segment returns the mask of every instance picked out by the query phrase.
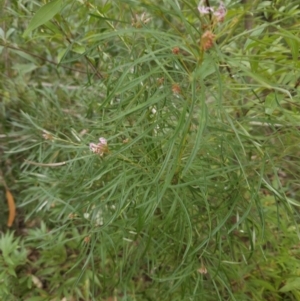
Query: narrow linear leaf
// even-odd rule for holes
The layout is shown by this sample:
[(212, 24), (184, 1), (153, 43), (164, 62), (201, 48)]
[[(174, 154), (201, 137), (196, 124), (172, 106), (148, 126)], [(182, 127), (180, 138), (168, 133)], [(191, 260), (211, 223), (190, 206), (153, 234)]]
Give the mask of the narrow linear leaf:
[(23, 37), (26, 37), (31, 31), (44, 24), (53, 18), (58, 12), (62, 10), (62, 5), (63, 1), (61, 0), (55, 0), (46, 4), (39, 9), (33, 17), (23, 35)]

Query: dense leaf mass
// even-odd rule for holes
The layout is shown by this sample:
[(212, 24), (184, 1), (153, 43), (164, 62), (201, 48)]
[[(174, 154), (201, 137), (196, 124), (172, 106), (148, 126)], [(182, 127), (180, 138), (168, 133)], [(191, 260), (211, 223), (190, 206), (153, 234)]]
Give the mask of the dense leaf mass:
[(1, 188), (0, 221), (0, 299), (18, 301), (157, 300), (237, 300), (300, 300), (299, 236), (298, 232), (300, 197), (299, 143), (300, 71), (299, 49), (300, 39), (300, 6), (297, 0), (257, 1), (190, 1), (186, 0), (94, 1), (55, 0), (51, 1), (2, 1), (0, 22), (0, 182)]

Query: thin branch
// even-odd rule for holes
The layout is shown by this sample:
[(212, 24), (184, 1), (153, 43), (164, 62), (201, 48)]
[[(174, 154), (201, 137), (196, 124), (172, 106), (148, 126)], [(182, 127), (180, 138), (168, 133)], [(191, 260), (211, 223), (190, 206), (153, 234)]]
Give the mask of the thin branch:
[(76, 72), (82, 73), (84, 74), (88, 74), (86, 73), (88, 72), (77, 69), (76, 69), (66, 66), (65, 66), (54, 61), (52, 61), (38, 55), (34, 54), (27, 50), (21, 48), (15, 47), (11, 45), (5, 44), (0, 43), (0, 45), (5, 47), (11, 49), (22, 52), (26, 53), (45, 62), (47, 62), (56, 66), (65, 68), (66, 69)]
[[(88, 56), (84, 54), (84, 57), (90, 66), (93, 70), (96, 75), (97, 75), (99, 79), (103, 79), (103, 76), (102, 75), (97, 69), (92, 62)], [(69, 43), (71, 46), (73, 43), (71, 39), (70, 39), (61, 26), (56, 20), (55, 23), (59, 28), (64, 35), (66, 39)]]

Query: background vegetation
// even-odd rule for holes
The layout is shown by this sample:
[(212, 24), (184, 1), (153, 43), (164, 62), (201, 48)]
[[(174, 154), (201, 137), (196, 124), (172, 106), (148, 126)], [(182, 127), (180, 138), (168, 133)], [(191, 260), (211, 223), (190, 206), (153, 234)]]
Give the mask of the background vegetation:
[(299, 20), (300, 10), (298, 1), (225, 1), (227, 13), (224, 19), (217, 14), (219, 5), (217, 1), (201, 1), (200, 6), (214, 8), (206, 15), (195, 1), (95, 1), (55, 0), (51, 2), (2, 0), (0, 39), (1, 62), (0, 102), (1, 175), (0, 300), (52, 300), (300, 300), (299, 187), (299, 88), (300, 84), (299, 51)]

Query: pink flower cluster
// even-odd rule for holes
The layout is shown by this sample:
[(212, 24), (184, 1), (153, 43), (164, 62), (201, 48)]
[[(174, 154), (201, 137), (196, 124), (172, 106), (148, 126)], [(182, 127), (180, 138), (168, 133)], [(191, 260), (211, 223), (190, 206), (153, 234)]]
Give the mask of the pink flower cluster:
[(198, 6), (198, 9), (201, 15), (203, 15), (211, 13), (213, 14), (218, 22), (223, 22), (226, 14), (227, 12), (226, 8), (223, 2), (221, 0), (219, 6), (216, 11), (213, 7), (205, 6), (204, 3), (205, 0), (201, 0)]
[(105, 138), (101, 137), (99, 139), (99, 143), (97, 144), (94, 143), (90, 143), (89, 147), (92, 152), (101, 155), (99, 156), (103, 156), (104, 153), (108, 153), (108, 151), (107, 140)]

